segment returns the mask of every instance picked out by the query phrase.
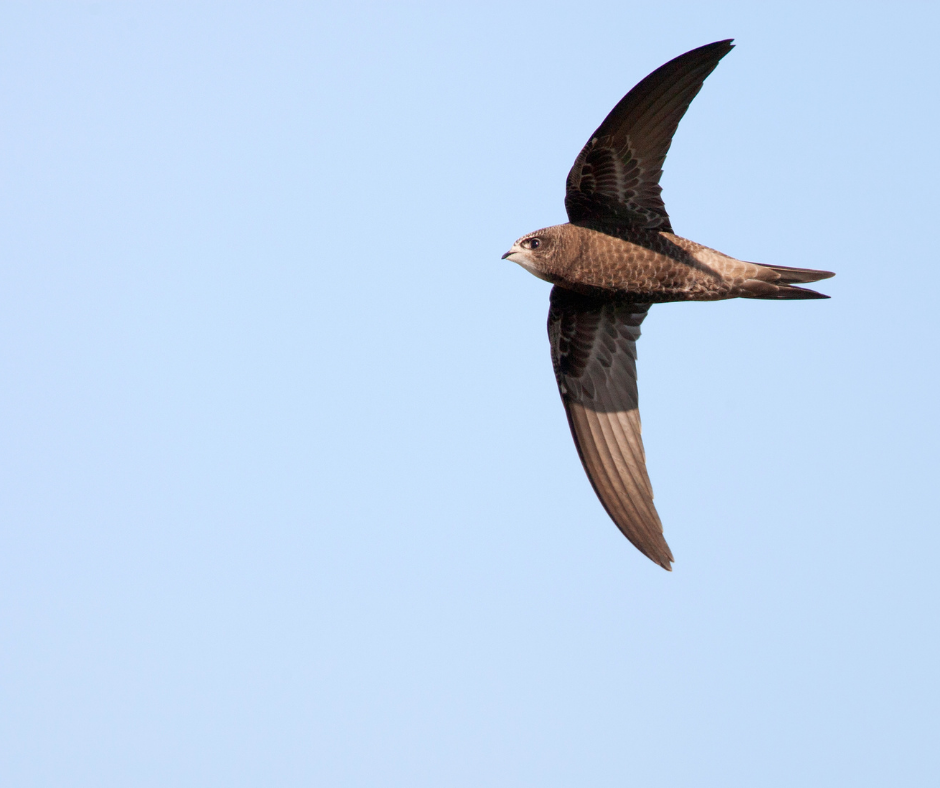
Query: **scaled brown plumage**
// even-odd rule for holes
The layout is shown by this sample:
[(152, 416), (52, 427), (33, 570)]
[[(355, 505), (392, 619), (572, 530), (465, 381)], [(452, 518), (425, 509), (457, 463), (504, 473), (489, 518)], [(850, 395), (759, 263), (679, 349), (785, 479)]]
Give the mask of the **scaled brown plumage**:
[(718, 300), (737, 297), (764, 299), (815, 299), (828, 297), (797, 285), (834, 276), (831, 272), (747, 263), (673, 234), (659, 186), (663, 163), (679, 121), (708, 76), (732, 47), (731, 39), (697, 48), (664, 65), (645, 78), (618, 103), (580, 152), (567, 178), (565, 204), (570, 222), (523, 235), (504, 256), (556, 286), (551, 290), (548, 328), (553, 366), (575, 444), (588, 477), (604, 508), (627, 538), (650, 559), (669, 570), (674, 559), (663, 535), (645, 465), (636, 386), (636, 346), (641, 324), (652, 303), (691, 300)]

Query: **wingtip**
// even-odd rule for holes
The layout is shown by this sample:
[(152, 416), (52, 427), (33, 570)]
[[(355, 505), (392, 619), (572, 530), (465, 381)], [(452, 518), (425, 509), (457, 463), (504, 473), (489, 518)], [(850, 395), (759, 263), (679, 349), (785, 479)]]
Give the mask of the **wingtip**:
[(735, 46), (733, 37), (727, 39), (719, 40), (707, 45), (703, 45), (702, 49), (709, 48), (720, 48), (725, 49), (726, 52), (732, 50)]
[(672, 565), (675, 560), (671, 551), (668, 546), (664, 543), (665, 550), (647, 550), (641, 548), (641, 552), (652, 561), (667, 571), (672, 572)]
[(720, 52), (717, 58), (718, 61), (734, 48), (733, 38), (729, 38), (709, 43), (693, 49), (679, 56), (676, 60), (693, 54), (714, 56), (714, 53)]

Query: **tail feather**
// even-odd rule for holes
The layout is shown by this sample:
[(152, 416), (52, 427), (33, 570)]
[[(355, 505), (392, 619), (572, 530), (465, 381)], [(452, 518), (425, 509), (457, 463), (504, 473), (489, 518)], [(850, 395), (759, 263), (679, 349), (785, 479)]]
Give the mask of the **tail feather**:
[(763, 270), (757, 275), (758, 279), (783, 285), (799, 283), (809, 283), (833, 277), (835, 273), (827, 271), (783, 266), (772, 266), (757, 264)]
[(809, 283), (829, 278), (835, 275), (833, 272), (811, 269), (754, 264), (759, 272), (739, 286), (739, 296), (745, 298), (787, 300), (824, 299), (828, 296), (806, 288), (795, 286), (795, 283)]
[(786, 284), (779, 284), (771, 283), (757, 279), (750, 279), (740, 285), (737, 295), (742, 298), (786, 300), (827, 299), (829, 296), (809, 289)]

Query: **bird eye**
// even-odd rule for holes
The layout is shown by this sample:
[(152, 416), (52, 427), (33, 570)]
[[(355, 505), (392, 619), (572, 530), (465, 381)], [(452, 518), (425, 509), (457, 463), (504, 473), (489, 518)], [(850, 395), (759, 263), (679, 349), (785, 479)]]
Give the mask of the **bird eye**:
[(542, 242), (537, 238), (532, 238), (527, 241), (526, 246), (530, 249), (534, 250), (538, 248)]

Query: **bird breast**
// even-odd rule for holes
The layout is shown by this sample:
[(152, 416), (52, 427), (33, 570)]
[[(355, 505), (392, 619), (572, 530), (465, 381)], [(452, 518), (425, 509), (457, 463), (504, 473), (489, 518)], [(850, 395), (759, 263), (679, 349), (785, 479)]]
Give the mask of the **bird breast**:
[(580, 226), (569, 224), (559, 226), (556, 257), (551, 271), (552, 281), (575, 290), (600, 290), (650, 301), (713, 300), (729, 297), (733, 288), (725, 275), (738, 267), (751, 265), (669, 233), (625, 228), (621, 237)]

